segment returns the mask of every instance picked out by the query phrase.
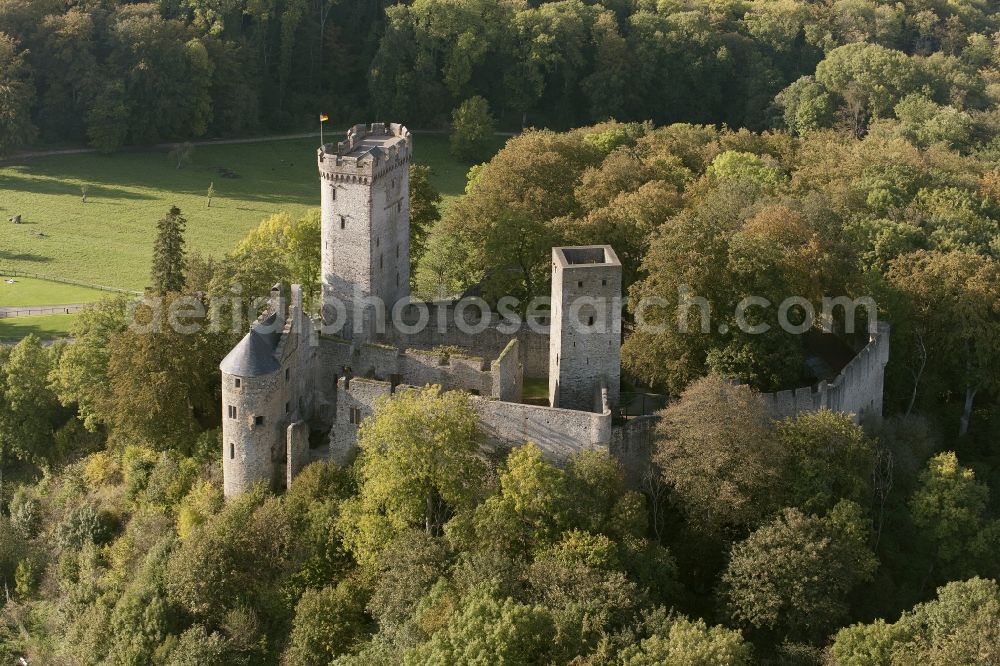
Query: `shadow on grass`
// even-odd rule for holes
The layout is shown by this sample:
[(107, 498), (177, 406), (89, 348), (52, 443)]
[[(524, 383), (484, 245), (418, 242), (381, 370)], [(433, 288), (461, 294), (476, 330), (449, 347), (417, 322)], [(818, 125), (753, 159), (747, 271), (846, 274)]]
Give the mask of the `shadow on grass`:
[(3, 250), (0, 250), (0, 261), (19, 261), (37, 263), (43, 263), (50, 262), (53, 258), (46, 256), (27, 253), (15, 253)]
[(69, 337), (68, 328), (74, 315), (50, 315), (47, 317), (66, 317), (67, 321), (54, 323), (50, 321), (26, 323), (22, 320), (36, 319), (32, 317), (20, 317), (0, 318), (0, 340), (8, 343), (17, 341), (32, 334), (42, 340), (52, 340)]
[[(62, 195), (69, 195), (80, 196), (79, 187), (72, 183), (67, 183), (64, 179), (40, 174), (34, 174), (22, 176), (9, 175), (0, 175), (0, 189), (15, 192), (21, 192), (33, 194)], [(155, 198), (149, 195), (134, 192), (106, 185), (94, 185), (88, 180), (88, 198), (116, 198), (142, 200), (151, 200)]]

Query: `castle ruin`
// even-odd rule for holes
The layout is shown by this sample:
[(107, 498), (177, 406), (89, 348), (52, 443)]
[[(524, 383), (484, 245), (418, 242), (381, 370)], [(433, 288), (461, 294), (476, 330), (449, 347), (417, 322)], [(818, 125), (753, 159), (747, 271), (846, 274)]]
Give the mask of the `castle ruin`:
[[(496, 450), (533, 442), (556, 463), (584, 448), (606, 449), (621, 459), (629, 475), (635, 478), (649, 453), (655, 416), (617, 422), (612, 416), (619, 402), (622, 295), (622, 266), (611, 246), (553, 247), (551, 309), (524, 321), (504, 319), (467, 299), (426, 303), (412, 301), (409, 289), (409, 167), (413, 138), (403, 125), (378, 123), (351, 127), (345, 141), (318, 149), (322, 210), (322, 318), (316, 322), (304, 311), (301, 287), (274, 285), (267, 310), (221, 363), (224, 493), (231, 498), (257, 482), (285, 488), (308, 462), (328, 458), (345, 465), (356, 454), (358, 425), (373, 414), (380, 399), (430, 384), (469, 393), (488, 444)], [(790, 413), (827, 406), (831, 409), (881, 411), (882, 374), (888, 350), (887, 334), (875, 337), (863, 353), (865, 360), (831, 386), (765, 396), (774, 410)], [(524, 399), (525, 378), (549, 384), (546, 405)]]

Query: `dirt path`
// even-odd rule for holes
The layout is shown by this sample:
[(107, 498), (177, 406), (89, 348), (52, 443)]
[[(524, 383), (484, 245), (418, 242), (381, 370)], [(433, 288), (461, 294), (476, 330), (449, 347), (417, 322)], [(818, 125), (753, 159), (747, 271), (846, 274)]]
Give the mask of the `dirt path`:
[[(312, 138), (318, 138), (318, 132), (239, 138), (194, 140), (187, 142), (194, 146), (249, 144)], [(95, 154), (99, 152), (96, 148), (70, 148), (63, 149), (32, 151), (22, 151), (0, 159), (0, 165), (9, 165), (18, 164), (31, 159), (48, 157), (87, 154)], [(153, 150), (170, 150), (182, 142), (169, 142), (143, 146), (128, 146), (120, 148), (118, 152), (139, 152)], [(448, 134), (448, 130), (410, 130), (415, 134), (436, 134), (441, 135)], [(517, 133), (511, 132), (496, 132), (495, 136), (511, 137)], [(338, 133), (334, 132), (326, 132), (331, 136)]]
[[(243, 138), (198, 140), (187, 142), (194, 146), (246, 144), (301, 139), (318, 136), (318, 132), (308, 133)], [(94, 154), (100, 152), (94, 148), (73, 148), (67, 149), (32, 151), (21, 151), (0, 160), (0, 164), (16, 164), (30, 159), (59, 156), (86, 154)], [(149, 146), (132, 146), (122, 147), (118, 152), (136, 152), (171, 149), (183, 141), (157, 144)]]

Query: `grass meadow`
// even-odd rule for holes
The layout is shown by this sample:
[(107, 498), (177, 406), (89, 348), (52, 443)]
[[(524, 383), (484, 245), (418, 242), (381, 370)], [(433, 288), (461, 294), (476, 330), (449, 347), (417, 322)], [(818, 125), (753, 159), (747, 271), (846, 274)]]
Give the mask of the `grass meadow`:
[(17, 307), (63, 305), (94, 302), (104, 297), (108, 293), (97, 290), (79, 286), (19, 276), (15, 277), (12, 284), (7, 282), (9, 276), (3, 274), (0, 269), (0, 308), (7, 307)]
[(44, 341), (68, 336), (69, 329), (76, 316), (75, 314), (57, 314), (20, 317), (0, 318), (0, 341), (15, 341), (33, 334)]
[[(280, 211), (295, 217), (320, 203), (315, 153), (317, 139), (292, 139), (257, 143), (195, 146), (191, 161), (178, 170), (166, 151), (124, 152), (111, 155), (86, 154), (37, 158), (16, 166), (0, 167), (0, 271), (15, 269), (137, 291), (146, 287), (156, 222), (173, 204), (179, 207), (188, 221), (187, 247), (219, 257), (261, 220)], [(435, 184), (448, 201), (463, 193), (468, 166), (457, 162), (449, 154), (446, 135), (415, 135), (413, 162), (432, 166)], [(212, 183), (216, 193), (209, 208), (205, 194)], [(9, 224), (8, 217), (21, 214), (21, 225)], [(87, 200), (84, 204), (80, 190), (87, 185)], [(227, 170), (237, 177), (222, 177)]]

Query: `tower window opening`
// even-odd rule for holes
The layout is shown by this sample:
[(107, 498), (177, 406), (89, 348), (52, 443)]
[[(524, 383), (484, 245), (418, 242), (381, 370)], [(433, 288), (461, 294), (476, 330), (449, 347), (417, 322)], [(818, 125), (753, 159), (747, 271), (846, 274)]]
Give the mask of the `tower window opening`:
[(237, 410), (236, 406), (232, 405), (228, 405), (228, 415), (230, 419), (236, 419), (237, 417)]
[(401, 212), (402, 207), (402, 203), (401, 201), (397, 203), (397, 212)]
[(332, 194), (332, 200), (334, 200), (335, 202), (337, 193), (336, 187), (332, 187), (334, 188), (331, 188)]
[(582, 281), (578, 281), (578, 288), (582, 288), (583, 287), (583, 283)]
[(350, 407), (349, 419), (350, 423), (355, 425), (360, 424), (362, 420), (361, 409), (358, 407)]
[(607, 286), (607, 281), (606, 279), (602, 279), (602, 286)]
[(376, 247), (379, 247), (380, 245), (380, 237), (376, 236)]
[(382, 269), (383, 267), (383, 255), (380, 254), (379, 259), (379, 268)]
[(255, 425), (263, 425), (264, 423), (264, 416), (259, 415), (255, 417)]
[(285, 381), (288, 382), (290, 378), (290, 370), (291, 369), (287, 368), (285, 370)]
[(241, 386), (241, 379), (239, 378), (235, 378), (234, 382), (235, 388), (240, 388)]
[(285, 405), (285, 414), (290, 413), (290, 402), (286, 402)]
[(346, 226), (346, 219), (344, 216), (340, 216), (340, 228), (345, 230)]
[(589, 317), (588, 318), (588, 326), (592, 326), (594, 323), (594, 318), (595, 317), (591, 316)]
[(234, 443), (230, 443), (230, 459), (234, 459), (235, 457), (235, 447)]

